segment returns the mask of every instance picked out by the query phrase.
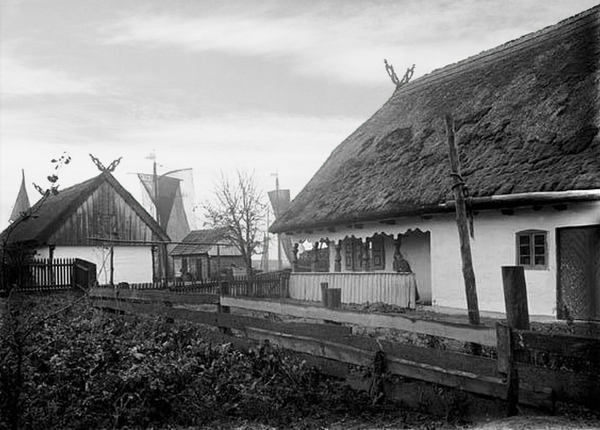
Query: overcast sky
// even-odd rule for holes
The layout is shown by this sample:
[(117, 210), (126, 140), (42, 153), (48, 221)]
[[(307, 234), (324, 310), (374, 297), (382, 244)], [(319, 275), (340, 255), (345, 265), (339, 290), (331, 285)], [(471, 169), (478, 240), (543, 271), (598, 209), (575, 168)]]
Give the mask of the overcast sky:
[(92, 153), (107, 165), (119, 156), (123, 158), (114, 175), (138, 199), (142, 191), (133, 172), (152, 172), (152, 161), (145, 158), (155, 149), (160, 172), (192, 166), (198, 202), (206, 197), (219, 173), (242, 168), (254, 171), (265, 190), (275, 188), (274, 172), (278, 172), (281, 186), (297, 194), (336, 146), (391, 97), (394, 87), (384, 69), (383, 58), (387, 59), (401, 76), (406, 68), (416, 63), (414, 79), (433, 70), (553, 24), (596, 5), (598, 0), (432, 0), (339, 1), (189, 0), (158, 1), (145, 0), (0, 0), (0, 228), (5, 228), (19, 188), (21, 172), (24, 168), (31, 202), (40, 198), (31, 183), (47, 186), (46, 176), (53, 170), (50, 161), (66, 151), (73, 159), (59, 174), (62, 189), (99, 174), (87, 153)]

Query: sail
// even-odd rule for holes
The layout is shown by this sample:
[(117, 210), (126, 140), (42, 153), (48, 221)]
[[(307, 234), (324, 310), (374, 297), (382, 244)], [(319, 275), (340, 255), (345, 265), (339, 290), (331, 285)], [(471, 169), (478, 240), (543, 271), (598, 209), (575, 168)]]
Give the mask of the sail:
[[(155, 180), (153, 175), (149, 174), (138, 174), (143, 190), (143, 204), (156, 218), (156, 208), (158, 208), (158, 219), (160, 224), (165, 230), (171, 239), (175, 241), (181, 241), (191, 230), (187, 214), (193, 206), (187, 205), (184, 195), (188, 193), (189, 184), (181, 185), (186, 182), (183, 178), (175, 177), (179, 172), (174, 172), (171, 174), (156, 177), (157, 190), (155, 190)], [(186, 189), (187, 193), (181, 190)], [(191, 208), (186, 210), (186, 206)]]
[[(277, 189), (267, 192), (275, 215), (275, 219), (277, 219), (290, 208), (290, 190), (286, 189)], [(278, 236), (277, 245), (283, 252), (288, 262), (292, 262), (292, 239), (288, 236), (276, 235)]]
[(30, 203), (26, 189), (25, 181), (24, 170), (22, 170), (22, 179), (19, 191), (9, 219), (9, 224), (17, 220), (23, 212), (27, 211), (30, 207)]

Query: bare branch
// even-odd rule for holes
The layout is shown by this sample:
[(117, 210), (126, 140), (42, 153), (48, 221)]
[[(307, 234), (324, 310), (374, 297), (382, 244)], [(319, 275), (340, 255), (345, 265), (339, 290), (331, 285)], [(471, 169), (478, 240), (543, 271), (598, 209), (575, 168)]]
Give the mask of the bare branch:
[(253, 255), (257, 254), (257, 249), (260, 244), (257, 240), (263, 221), (266, 217), (267, 209), (262, 191), (258, 188), (254, 175), (238, 169), (234, 178), (221, 174), (220, 180), (215, 186), (213, 191), (214, 203), (205, 203), (204, 207), (206, 216), (213, 228), (219, 228), (224, 232), (225, 236), (240, 252), (244, 259), (247, 269), (251, 269)]

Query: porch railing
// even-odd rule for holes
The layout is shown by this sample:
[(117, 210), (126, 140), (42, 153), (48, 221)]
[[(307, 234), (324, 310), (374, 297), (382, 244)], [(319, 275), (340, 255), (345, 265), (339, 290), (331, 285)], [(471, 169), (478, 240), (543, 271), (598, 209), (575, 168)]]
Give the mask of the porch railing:
[(359, 304), (380, 302), (395, 305), (404, 308), (415, 308), (416, 296), (416, 279), (414, 274), (390, 272), (362, 272), (340, 273), (335, 272), (319, 273), (292, 273), (290, 280), (290, 298), (308, 301), (321, 301), (321, 283), (328, 283), (328, 288), (341, 288), (341, 303), (352, 303)]

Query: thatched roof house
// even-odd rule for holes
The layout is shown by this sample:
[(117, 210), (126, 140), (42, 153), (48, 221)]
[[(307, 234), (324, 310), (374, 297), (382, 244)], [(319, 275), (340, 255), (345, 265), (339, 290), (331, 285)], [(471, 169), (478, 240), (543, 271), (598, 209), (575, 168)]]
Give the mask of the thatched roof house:
[(463, 174), (472, 197), (477, 197), (551, 191), (600, 189), (599, 87), (600, 73), (600, 35), (599, 22), (600, 6), (560, 23), (431, 73), (398, 88), (379, 110), (336, 148), (320, 169), (293, 201), (290, 208), (270, 229), (274, 232), (289, 232), (350, 222), (360, 222), (447, 210), (442, 204), (451, 198), (448, 156), (443, 116), (447, 113), (454, 117)]
[[(290, 236), (297, 242), (308, 239), (315, 247), (329, 246), (331, 282), (341, 277), (352, 278), (354, 272), (375, 272), (367, 283), (362, 273), (363, 290), (377, 289), (377, 276), (401, 270), (414, 273), (421, 302), (436, 308), (466, 308), (450, 174), (445, 118), (449, 114), (454, 120), (457, 145), (474, 226), (473, 258), (483, 310), (504, 311), (500, 265), (525, 266), (532, 313), (551, 316), (600, 319), (600, 295), (596, 294), (600, 280), (584, 274), (600, 273), (600, 266), (583, 249), (600, 250), (600, 5), (562, 22), (438, 70), (396, 88), (390, 99), (370, 118), (338, 146), (270, 230)], [(358, 284), (346, 280), (339, 285), (355, 285), (342, 294), (342, 301), (358, 301)], [(300, 295), (314, 287), (307, 281), (296, 289)], [(293, 288), (301, 274), (290, 280)]]

